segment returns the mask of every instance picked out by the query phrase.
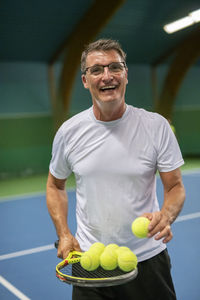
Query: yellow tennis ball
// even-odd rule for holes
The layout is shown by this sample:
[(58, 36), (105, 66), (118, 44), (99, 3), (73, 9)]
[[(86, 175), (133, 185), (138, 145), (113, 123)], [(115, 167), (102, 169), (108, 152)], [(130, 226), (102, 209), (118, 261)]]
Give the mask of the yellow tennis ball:
[(99, 255), (96, 255), (95, 253), (87, 251), (87, 252), (84, 253), (81, 258), (80, 263), (82, 267), (83, 268), (88, 271), (92, 271), (98, 268), (100, 263), (99, 259)]
[(172, 130), (174, 133), (175, 134), (176, 134), (176, 130), (174, 126), (172, 124), (170, 125)]
[(101, 254), (100, 259), (100, 264), (103, 269), (108, 270), (114, 270), (117, 266), (118, 264), (117, 255), (116, 251), (115, 251), (111, 249), (108, 249), (106, 250)]
[(97, 242), (93, 244), (92, 244), (90, 248), (89, 247), (89, 251), (94, 251), (100, 255), (104, 250), (105, 249), (105, 245), (103, 243)]
[(125, 246), (122, 246), (118, 248), (117, 247), (116, 251), (118, 255), (123, 252), (126, 251), (131, 251), (130, 248), (129, 248)]
[(128, 272), (136, 268), (137, 266), (137, 256), (130, 250), (131, 251), (127, 251), (121, 252), (118, 256), (118, 265), (121, 270), (125, 272)]
[(139, 217), (135, 219), (132, 224), (132, 231), (135, 236), (139, 238), (143, 238), (147, 237), (148, 232), (148, 228), (150, 221), (148, 218), (144, 217)]
[(119, 247), (117, 244), (111, 243), (112, 244), (108, 244), (105, 248), (105, 250), (110, 250), (108, 249), (115, 250), (116, 251)]

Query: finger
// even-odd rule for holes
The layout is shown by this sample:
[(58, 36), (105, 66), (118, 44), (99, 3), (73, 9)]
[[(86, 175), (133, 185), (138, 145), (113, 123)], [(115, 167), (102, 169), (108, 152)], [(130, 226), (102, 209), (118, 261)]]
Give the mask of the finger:
[(63, 247), (59, 246), (57, 253), (57, 257), (63, 259), (64, 259), (70, 254), (68, 253), (72, 250), (68, 247)]
[(156, 234), (161, 232), (163, 228), (162, 224), (160, 223), (156, 223), (155, 225), (153, 224), (152, 226), (152, 223), (150, 223), (148, 229), (148, 235), (146, 236), (150, 237), (154, 236)]
[(150, 230), (149, 231), (148, 235), (146, 236), (151, 237), (152, 237), (156, 235), (157, 233), (157, 236), (160, 235), (161, 231), (162, 233), (163, 228), (164, 227), (160, 225), (162, 224), (157, 224), (155, 227)]
[[(165, 237), (163, 241), (163, 243), (168, 243), (171, 239), (172, 241), (173, 235), (173, 234), (171, 230), (171, 227), (168, 235), (168, 236)], [(170, 227), (170, 226), (169, 225), (169, 227)]]
[(61, 259), (63, 259), (63, 256), (61, 251), (57, 251), (57, 257)]
[(74, 250), (77, 251), (82, 252), (82, 251), (78, 242), (74, 237), (74, 244), (73, 242), (74, 246)]
[(173, 234), (171, 234), (163, 240), (163, 243), (167, 243), (172, 240), (173, 236)]
[(63, 259), (66, 259), (68, 256), (70, 252), (69, 249), (68, 251), (64, 251), (63, 254)]
[(153, 235), (158, 232), (157, 229), (158, 231), (158, 226), (161, 220), (161, 214), (158, 212), (156, 212), (152, 214), (152, 217), (150, 221), (151, 221), (148, 228), (150, 234), (151, 232), (152, 234)]
[(163, 241), (165, 243), (169, 242), (173, 237), (173, 236), (170, 225), (167, 225), (155, 238), (156, 240), (160, 240), (160, 239), (164, 238)]
[(144, 214), (140, 216), (148, 218), (150, 221), (153, 219), (153, 214), (151, 213), (144, 213)]
[(74, 247), (74, 250), (80, 252), (82, 252), (82, 249), (78, 246), (79, 247)]

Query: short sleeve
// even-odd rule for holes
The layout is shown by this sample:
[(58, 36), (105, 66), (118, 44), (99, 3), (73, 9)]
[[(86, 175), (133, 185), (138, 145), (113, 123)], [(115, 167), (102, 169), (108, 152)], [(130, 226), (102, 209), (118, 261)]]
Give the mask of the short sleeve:
[(55, 177), (59, 179), (66, 179), (71, 173), (72, 172), (69, 166), (68, 165), (66, 155), (66, 149), (61, 127), (56, 134), (53, 143), (52, 152), (52, 156), (49, 169), (51, 174)]
[(157, 128), (156, 137), (157, 146), (156, 144), (157, 154), (157, 169), (161, 172), (168, 172), (173, 170), (179, 167), (184, 164), (184, 161), (182, 156), (181, 151), (176, 138), (168, 122), (164, 117), (160, 116), (159, 120), (159, 124)]

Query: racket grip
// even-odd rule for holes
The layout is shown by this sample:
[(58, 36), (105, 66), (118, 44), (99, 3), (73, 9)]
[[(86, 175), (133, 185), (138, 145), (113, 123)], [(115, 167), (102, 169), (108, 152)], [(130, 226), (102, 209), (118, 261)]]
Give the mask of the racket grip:
[(55, 248), (58, 248), (59, 242), (59, 240), (56, 240), (54, 244)]

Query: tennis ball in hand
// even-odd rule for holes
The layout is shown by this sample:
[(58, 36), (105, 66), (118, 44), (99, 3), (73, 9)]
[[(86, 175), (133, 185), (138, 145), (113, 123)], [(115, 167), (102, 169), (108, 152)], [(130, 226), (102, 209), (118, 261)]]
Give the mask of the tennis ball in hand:
[(108, 270), (114, 270), (117, 266), (118, 264), (117, 257), (118, 259), (116, 251), (111, 249), (108, 249), (106, 250), (101, 254), (100, 259), (100, 264), (103, 269)]
[(139, 238), (143, 238), (147, 237), (148, 232), (148, 228), (150, 221), (148, 218), (144, 217), (139, 217), (135, 219), (132, 224), (132, 231), (135, 236)]
[(101, 255), (105, 248), (105, 245), (103, 243), (97, 242), (93, 244), (92, 244), (89, 250), (90, 251), (94, 251), (98, 254)]
[(125, 272), (127, 272), (131, 271), (137, 267), (137, 257), (130, 249), (129, 251), (125, 251), (121, 252), (118, 256), (118, 265), (121, 270)]
[(89, 251), (88, 251), (84, 253), (81, 258), (80, 263), (82, 267), (83, 268), (88, 271), (93, 271), (99, 267), (99, 263), (100, 263), (99, 259), (99, 255), (96, 255), (94, 251), (94, 253)]

